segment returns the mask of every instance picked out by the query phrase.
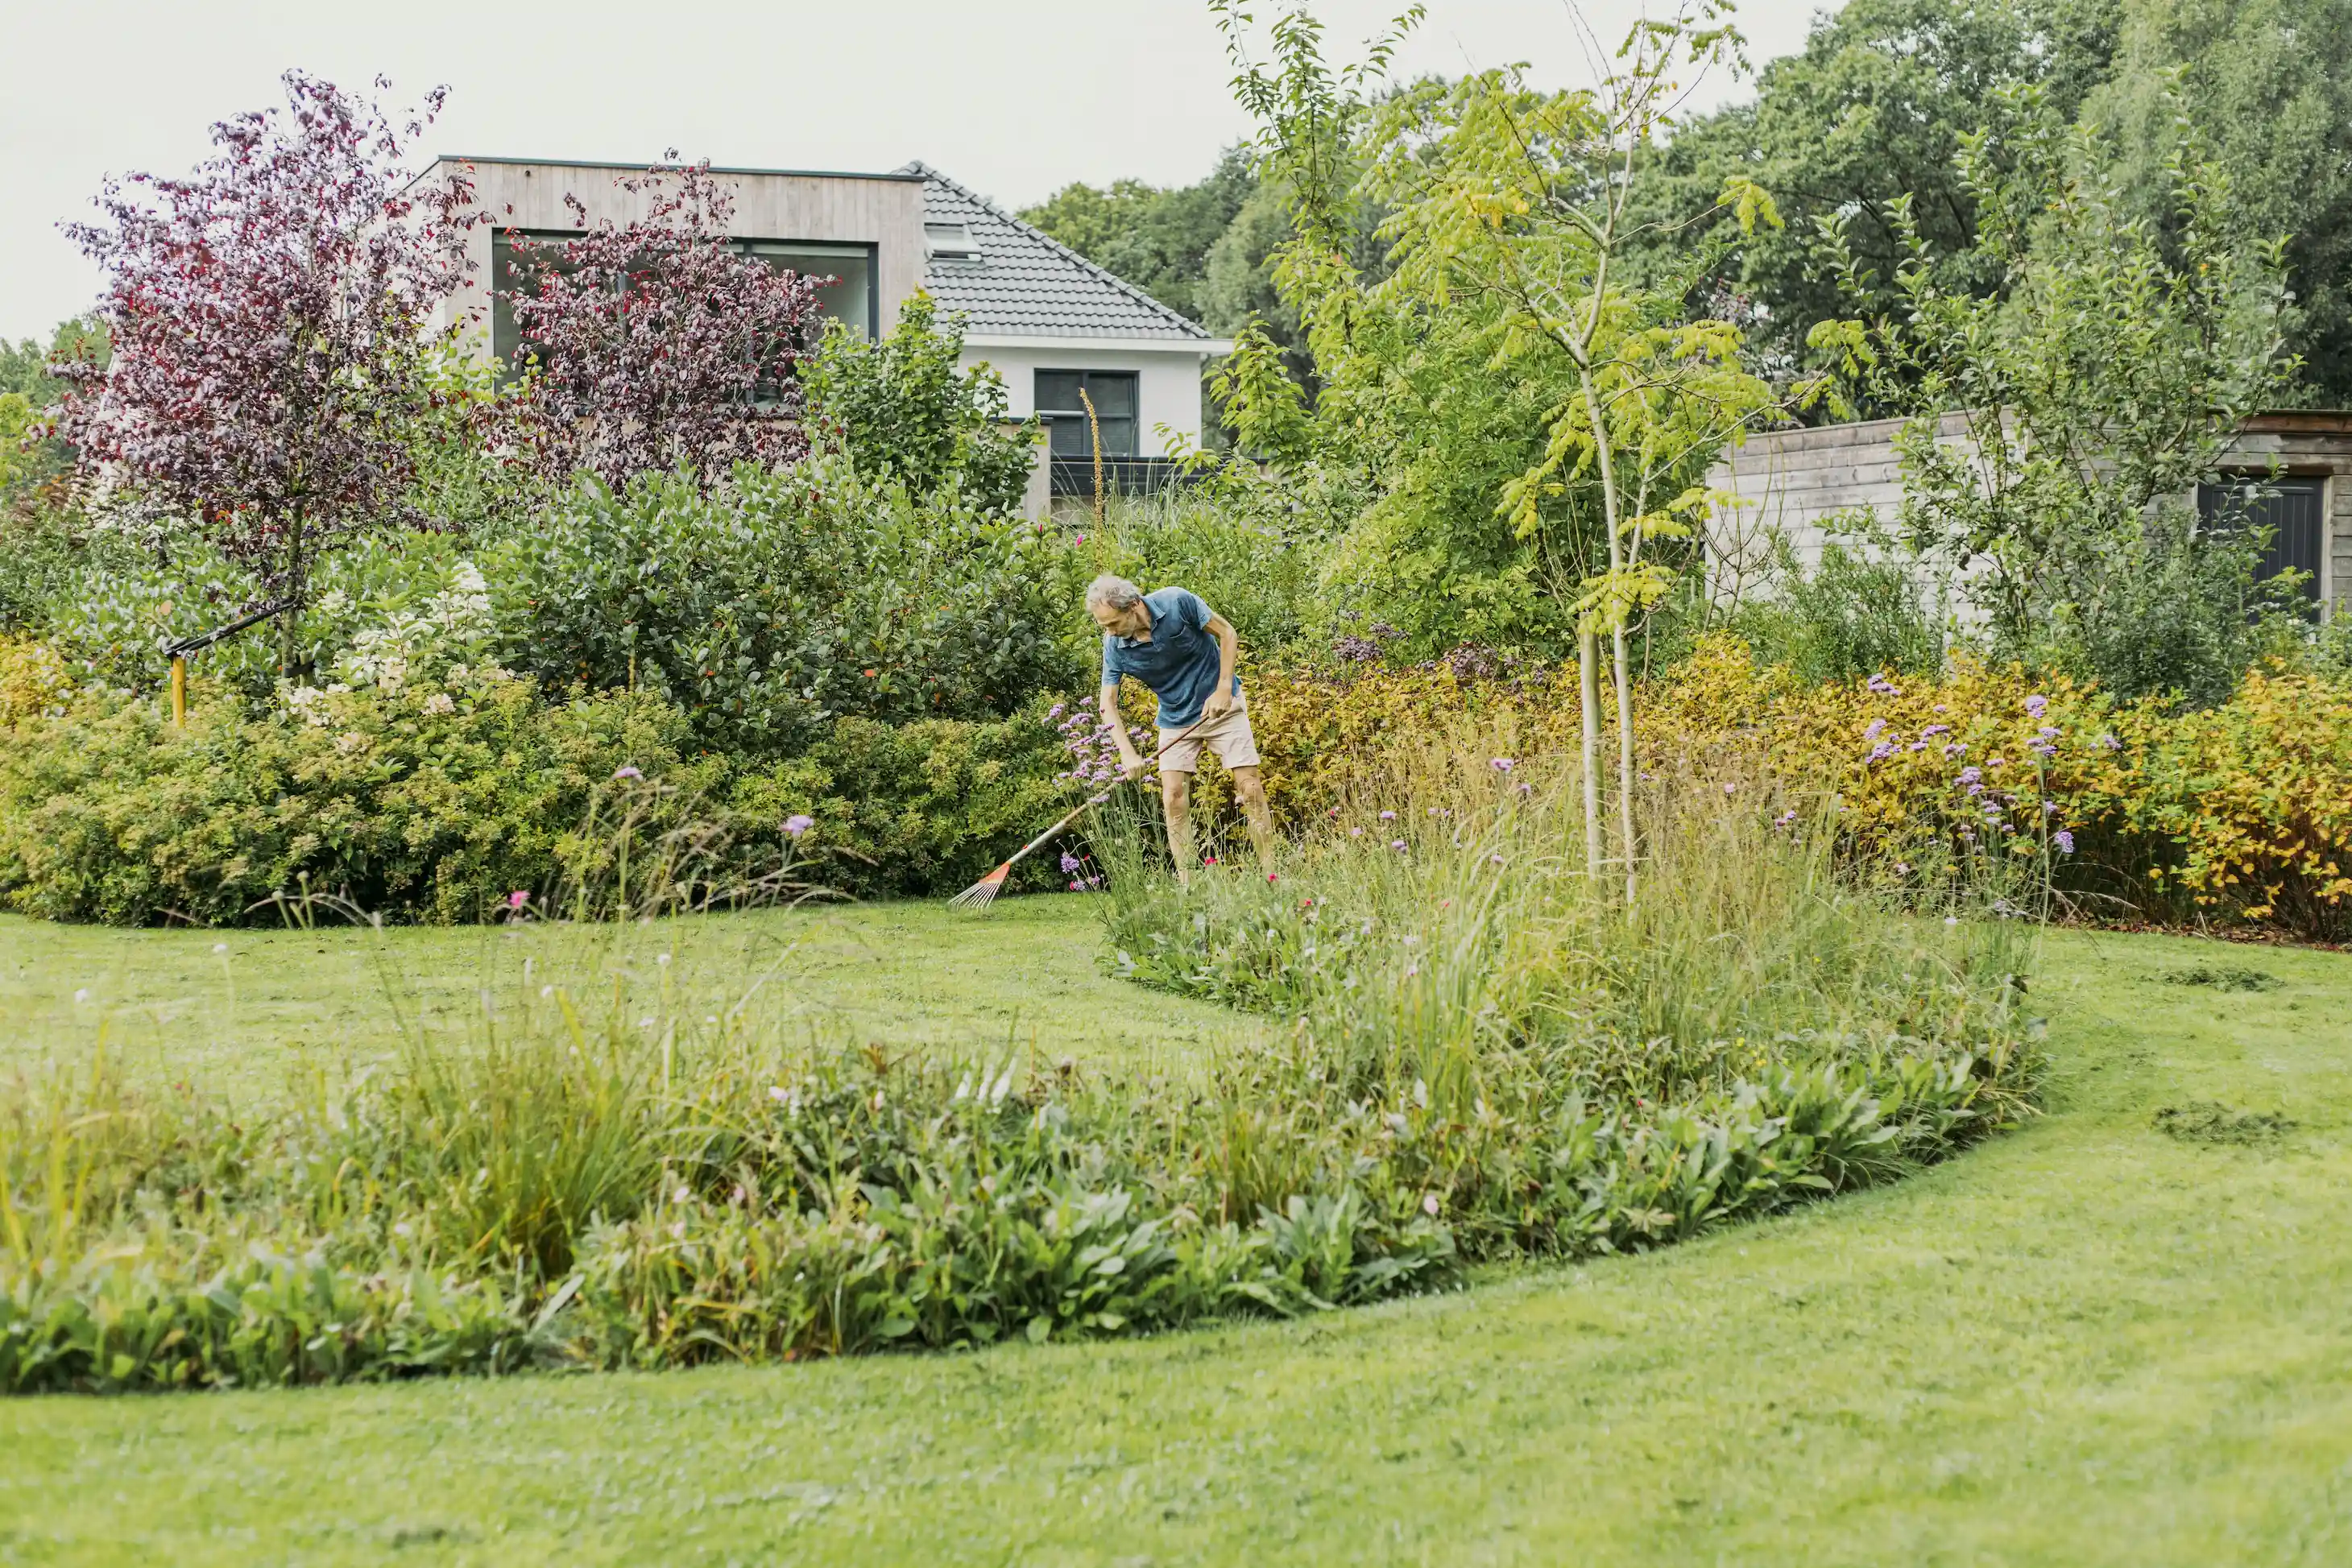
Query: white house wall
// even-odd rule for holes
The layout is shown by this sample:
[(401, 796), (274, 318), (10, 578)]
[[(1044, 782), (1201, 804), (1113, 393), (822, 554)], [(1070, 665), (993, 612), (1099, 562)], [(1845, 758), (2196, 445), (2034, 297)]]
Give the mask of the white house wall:
[(968, 368), (983, 362), (992, 367), (1004, 382), (1012, 416), (1024, 419), (1034, 413), (1035, 373), (1041, 370), (1135, 371), (1138, 375), (1139, 416), (1138, 455), (1160, 456), (1167, 442), (1160, 427), (1197, 447), (1202, 434), (1201, 380), (1205, 356), (1197, 343), (1174, 343), (1165, 350), (1143, 346), (1129, 349), (1084, 349), (992, 343), (968, 340), (961, 362)]

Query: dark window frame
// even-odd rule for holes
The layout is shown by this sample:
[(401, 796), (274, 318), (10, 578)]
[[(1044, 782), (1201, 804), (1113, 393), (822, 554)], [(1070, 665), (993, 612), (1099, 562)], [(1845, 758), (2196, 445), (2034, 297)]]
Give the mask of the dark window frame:
[[(583, 236), (580, 229), (542, 230), (515, 227), (496, 230), (491, 241), (491, 351), (510, 375), (520, 373), (513, 362), (513, 350), (520, 348), (521, 339), (510, 309), (498, 297), (498, 291), (511, 287), (514, 280), (501, 270), (501, 257), (510, 257), (516, 242), (544, 246), (559, 245)], [(879, 338), (879, 245), (874, 242), (794, 239), (731, 235), (728, 246), (739, 255), (756, 255), (751, 247), (762, 246), (862, 254), (867, 269), (864, 330), (868, 342)]]
[[(1055, 455), (1066, 460), (1092, 456), (1092, 443), (1087, 434), (1086, 409), (1072, 396), (1070, 407), (1050, 406), (1044, 389), (1045, 377), (1073, 376), (1096, 402), (1097, 421), (1103, 428), (1103, 455), (1107, 461), (1141, 457), (1140, 371), (1136, 370), (1066, 368), (1041, 366), (1033, 374), (1033, 404), (1036, 416), (1048, 426), (1048, 444)], [(1103, 400), (1097, 391), (1097, 383), (1123, 382), (1129, 392), (1127, 414), (1103, 414)], [(1064, 451), (1052, 439), (1059, 430), (1074, 423), (1078, 433), (1070, 450)], [(1112, 437), (1113, 427), (1124, 427), (1125, 449)]]

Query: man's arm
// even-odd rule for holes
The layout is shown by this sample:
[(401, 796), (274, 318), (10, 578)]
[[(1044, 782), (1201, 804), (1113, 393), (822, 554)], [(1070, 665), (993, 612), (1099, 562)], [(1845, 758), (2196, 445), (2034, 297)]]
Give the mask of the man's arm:
[(1215, 716), (1229, 711), (1233, 703), (1233, 687), (1239, 650), (1237, 632), (1220, 615), (1212, 613), (1204, 628), (1217, 639), (1220, 652), (1220, 667), (1217, 685), (1203, 705), (1203, 716)]
[(1116, 677), (1108, 677), (1098, 695), (1098, 707), (1103, 722), (1116, 740), (1127, 778), (1131, 781), (1141, 778), (1147, 765), (1133, 745), (1118, 709), (1118, 688)]

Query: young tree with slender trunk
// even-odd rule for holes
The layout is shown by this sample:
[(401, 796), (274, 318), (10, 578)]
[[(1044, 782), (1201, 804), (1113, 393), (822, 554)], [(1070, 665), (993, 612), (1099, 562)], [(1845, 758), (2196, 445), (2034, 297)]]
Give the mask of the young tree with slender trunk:
[[(1555, 594), (1572, 604), (1579, 648), (1588, 849), (1597, 874), (1604, 858), (1600, 796), (1601, 641), (1607, 639), (1616, 728), (1616, 838), (1625, 900), (1638, 892), (1630, 629), (1670, 591), (1674, 574), (1654, 548), (1659, 539), (1689, 538), (1714, 497), (1703, 475), (1727, 439), (1779, 414), (1789, 402), (1746, 367), (1736, 326), (1690, 316), (1686, 300), (1718, 267), (1727, 237), (1778, 220), (1764, 193), (1734, 180), (1708, 214), (1661, 227), (1640, 220), (1634, 198), (1692, 76), (1737, 60), (1739, 40), (1713, 0), (1693, 0), (1670, 17), (1636, 23), (1595, 89), (1551, 91), (1531, 88), (1516, 68), (1410, 84), (1372, 99), (1360, 89), (1386, 64), (1387, 44), (1356, 75), (1335, 77), (1321, 66), (1312, 21), (1294, 11), (1274, 27), (1277, 71), (1269, 75), (1241, 57), (1243, 13), (1220, 5), (1242, 72), (1239, 86), (1300, 204), (1297, 235), (1276, 273), (1300, 302), (1327, 393), (1361, 404), (1386, 395), (1394, 380), (1368, 346), (1406, 331), (1463, 333), (1481, 348), (1475, 372), (1534, 388), (1541, 427), (1538, 459), (1503, 486), (1496, 509), (1545, 564)], [(1346, 192), (1380, 211), (1389, 274), (1368, 283), (1345, 265), (1335, 185), (1342, 170), (1355, 172)]]
[[(180, 180), (141, 174), (109, 183), (97, 201), (106, 221), (67, 230), (108, 275), (99, 315), (111, 339), (110, 361), (67, 361), (58, 370), (68, 385), (56, 424), (110, 503), (184, 523), (259, 580), (263, 602), (297, 607), (319, 556), (369, 528), (428, 523), (411, 501), (416, 435), (436, 407), (430, 366), (467, 323), (436, 319), (466, 274), (464, 231), (481, 219), (462, 173), (432, 182), (405, 169), (403, 156), (438, 112), (446, 89), (428, 94), (423, 110), (396, 124), (375, 104), (297, 71), (287, 74), (287, 107), (243, 114), (214, 126), (215, 153)], [(279, 612), (281, 664), (294, 665), (294, 617)]]

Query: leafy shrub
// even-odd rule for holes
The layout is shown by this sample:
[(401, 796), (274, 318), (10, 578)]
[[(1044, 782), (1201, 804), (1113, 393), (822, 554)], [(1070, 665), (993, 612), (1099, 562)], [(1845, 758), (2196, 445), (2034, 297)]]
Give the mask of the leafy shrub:
[(1864, 680), (1883, 671), (1933, 672), (1943, 663), (1943, 644), (1925, 606), (1917, 576), (1900, 559), (1874, 559), (1835, 540), (1825, 545), (1810, 573), (1791, 558), (1783, 558), (1775, 597), (1743, 605), (1735, 624), (1764, 662), (1787, 668), (1799, 683), (1809, 685)]
[(984, 365), (966, 371), (960, 364), (964, 335), (959, 317), (940, 319), (935, 300), (919, 291), (901, 305), (898, 324), (874, 343), (838, 322), (831, 323), (820, 352), (807, 367), (804, 382), (812, 417), (836, 435), (862, 472), (898, 476), (914, 495), (930, 501), (948, 490), (983, 512), (1010, 513), (1018, 509), (1036, 458), (1038, 434), (1033, 425), (1012, 426), (1002, 379)]
[[(79, 682), (124, 691), (158, 689), (168, 674), (167, 643), (216, 629), (269, 597), (261, 579), (202, 542), (166, 530), (152, 538), (152, 549), (129, 549), (117, 541), (79, 552), (40, 612), (47, 637), (72, 665)], [(417, 615), (429, 601), (450, 591), (463, 562), (460, 539), (444, 534), (407, 533), (357, 538), (316, 563), (309, 574), (310, 596), (295, 616), (292, 641), (300, 667), (330, 670), (363, 632), (398, 617)], [(278, 640), (258, 630), (214, 644), (192, 660), (193, 672), (252, 701), (267, 700), (280, 674)]]
[[(1034, 705), (1013, 719), (989, 722), (924, 720), (895, 727), (862, 717), (836, 720), (804, 756), (777, 764), (748, 768), (735, 780), (729, 802), (745, 821), (773, 822), (799, 813), (815, 819), (804, 846), (821, 861), (828, 886), (861, 895), (919, 895), (949, 893), (968, 886), (1074, 802), (1076, 793), (1056, 777), (1068, 762), (1052, 722)], [(1038, 855), (1016, 867), (1016, 888), (1060, 886), (1050, 855)]]
[(617, 769), (629, 765), (691, 793), (713, 781), (682, 758), (688, 733), (677, 711), (648, 696), (577, 695), (550, 705), (530, 680), (487, 678), (467, 683), (318, 694), (250, 715), (198, 683), (184, 731), (152, 700), (107, 699), (17, 723), (0, 765), (0, 893), (15, 909), (45, 917), (143, 925), (164, 917), (203, 924), (236, 923), (274, 894), (308, 889), (342, 896), (389, 917), (446, 922), (478, 918), (513, 889), (545, 890), (591, 846), (568, 842)]
[[(1086, 524), (1079, 549), (1089, 573), (1116, 572), (1150, 590), (1173, 583), (1191, 589), (1234, 625), (1248, 655), (1259, 661), (1297, 662), (1298, 641), (1321, 633), (1332, 620), (1318, 577), (1327, 551), (1313, 515), (1294, 515), (1283, 493), (1227, 468), (1193, 488), (1176, 488), (1149, 497), (1107, 497), (1103, 521)], [(1095, 657), (1100, 632), (1082, 612), (1073, 622), (1089, 661)]]
[(683, 477), (642, 476), (620, 493), (588, 481), (491, 559), (488, 568), (511, 665), (553, 686), (646, 689), (677, 705), (706, 747), (772, 757), (805, 749), (837, 715), (896, 721), (1003, 716), (1036, 693), (1071, 684), (1074, 669), (1055, 633), (1075, 594), (1061, 551), (1036, 528), (954, 501), (919, 505), (900, 482), (861, 478), (845, 458), (821, 456), (787, 469), (738, 468), (731, 482), (707, 495)]

